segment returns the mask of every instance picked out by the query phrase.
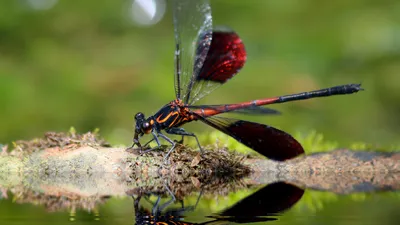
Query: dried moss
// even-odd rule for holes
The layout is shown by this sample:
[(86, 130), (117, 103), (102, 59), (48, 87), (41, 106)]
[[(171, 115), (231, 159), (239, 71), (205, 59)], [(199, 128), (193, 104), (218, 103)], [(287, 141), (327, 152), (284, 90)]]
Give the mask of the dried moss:
[(23, 157), (28, 156), (35, 152), (37, 152), (49, 148), (57, 148), (65, 150), (71, 149), (75, 149), (83, 146), (98, 147), (111, 147), (106, 141), (100, 138), (97, 129), (93, 132), (89, 132), (82, 134), (77, 134), (72, 127), (68, 133), (63, 133), (49, 132), (45, 133), (43, 138), (37, 138), (30, 140), (18, 140), (13, 143), (13, 148), (9, 154), (14, 156)]

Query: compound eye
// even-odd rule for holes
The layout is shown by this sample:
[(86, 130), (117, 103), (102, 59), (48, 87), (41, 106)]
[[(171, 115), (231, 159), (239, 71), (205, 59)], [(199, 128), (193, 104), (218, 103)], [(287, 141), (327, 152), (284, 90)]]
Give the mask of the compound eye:
[(140, 112), (135, 115), (135, 120), (144, 119), (144, 114)]
[(150, 133), (152, 127), (151, 126), (149, 122), (144, 122), (142, 125), (142, 129), (144, 133)]

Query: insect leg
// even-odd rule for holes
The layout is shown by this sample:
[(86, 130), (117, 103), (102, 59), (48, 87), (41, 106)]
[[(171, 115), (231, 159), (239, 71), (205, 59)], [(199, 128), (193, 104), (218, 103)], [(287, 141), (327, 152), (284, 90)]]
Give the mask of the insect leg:
[(167, 184), (164, 184), (164, 186), (171, 198), (171, 199), (159, 207), (158, 210), (161, 212), (170, 205), (176, 201), (176, 198), (172, 191), (169, 189)]
[(136, 132), (133, 138), (133, 143), (131, 147), (127, 149), (132, 149), (136, 144), (139, 148), (143, 148), (142, 147), (139, 141), (140, 137)]
[(184, 140), (184, 134), (183, 136), (182, 134), (181, 139), (180, 141), (176, 141), (178, 142), (176, 143), (183, 144)]
[(160, 196), (156, 196), (158, 197), (152, 209), (152, 214), (154, 215), (159, 211), (158, 208), (159, 203), (161, 199), (161, 197)]
[(144, 146), (148, 145), (151, 141), (155, 140), (157, 144), (157, 146), (153, 148), (146, 150), (143, 151), (143, 150), (140, 151), (141, 155), (142, 153), (146, 153), (159, 148), (161, 146), (158, 136), (161, 133), (157, 133), (154, 131), (152, 131), (153, 139), (152, 139), (144, 145)]
[(134, 201), (133, 205), (134, 207), (135, 213), (139, 213), (139, 207), (141, 198), (140, 194), (135, 200), (135, 198), (132, 194), (132, 197)]
[(159, 136), (163, 138), (171, 144), (172, 146), (164, 157), (165, 162), (168, 158), (170, 154), (174, 149), (176, 145), (176, 143), (166, 136), (160, 132), (159, 131), (158, 136)]
[(153, 138), (143, 145), (143, 147), (145, 147), (153, 141), (155, 140), (154, 136)]
[(166, 132), (170, 134), (181, 135), (183, 140), (183, 136), (190, 136), (195, 138), (201, 153), (202, 155), (203, 153), (203, 151), (201, 146), (197, 137), (194, 133), (192, 133), (185, 131), (183, 128), (174, 127), (167, 129), (166, 128)]

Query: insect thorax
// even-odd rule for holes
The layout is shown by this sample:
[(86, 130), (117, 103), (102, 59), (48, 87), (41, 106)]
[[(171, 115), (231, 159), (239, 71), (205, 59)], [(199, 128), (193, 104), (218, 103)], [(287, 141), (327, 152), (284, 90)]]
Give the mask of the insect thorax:
[(190, 116), (190, 114), (188, 108), (183, 105), (180, 100), (175, 100), (162, 107), (153, 117), (156, 123), (158, 123), (160, 129), (165, 129), (174, 127), (178, 127), (182, 125), (187, 122), (191, 121)]

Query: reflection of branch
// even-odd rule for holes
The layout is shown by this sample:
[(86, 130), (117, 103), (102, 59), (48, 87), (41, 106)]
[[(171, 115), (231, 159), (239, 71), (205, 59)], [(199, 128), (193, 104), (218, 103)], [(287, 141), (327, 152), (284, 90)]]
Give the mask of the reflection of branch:
[(370, 152), (355, 152), (347, 150), (341, 150), (307, 156), (283, 162), (277, 162), (266, 159), (249, 157), (228, 151), (224, 148), (212, 147), (205, 148), (205, 153), (201, 158), (198, 151), (194, 151), (185, 146), (180, 146), (170, 155), (170, 165), (163, 165), (163, 151), (153, 151), (144, 155), (139, 155), (136, 151), (128, 152), (123, 148), (112, 148), (104, 141), (98, 138), (97, 134), (89, 133), (80, 135), (73, 133), (64, 134), (60, 133), (47, 133), (43, 139), (36, 139), (29, 141), (17, 141), (13, 150), (9, 153), (4, 152), (0, 154), (0, 187), (9, 188), (22, 187), (47, 196), (78, 196), (82, 198), (90, 198), (94, 196), (100, 196), (122, 195), (138, 193), (155, 193), (164, 191), (165, 181), (177, 197), (183, 197), (201, 188), (205, 190), (205, 194), (225, 194), (231, 191), (253, 185), (268, 184), (280, 181), (288, 182), (302, 187), (344, 193), (378, 190), (395, 190), (400, 189), (400, 153), (385, 154)]
[(253, 165), (254, 172), (250, 175), (254, 183), (264, 183), (269, 181), (271, 176), (277, 177), (281, 180), (295, 184), (302, 187), (307, 188), (328, 191), (343, 194), (357, 192), (368, 192), (380, 190), (388, 191), (400, 189), (400, 152), (396, 153), (382, 153), (372, 152), (354, 151), (343, 149), (325, 153), (319, 153), (287, 161), (279, 164), (272, 171), (267, 168), (268, 164), (262, 160), (257, 159), (253, 160), (248, 160), (245, 162)]
[(82, 196), (75, 194), (67, 196), (61, 195), (54, 195), (47, 193), (45, 194), (36, 192), (22, 187), (19, 187), (12, 190), (14, 197), (15, 202), (22, 204), (23, 203), (32, 203), (36, 205), (42, 205), (50, 212), (69, 210), (74, 211), (80, 209), (88, 211), (92, 211), (100, 205), (105, 203), (109, 196), (92, 196), (88, 197)]

